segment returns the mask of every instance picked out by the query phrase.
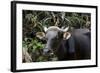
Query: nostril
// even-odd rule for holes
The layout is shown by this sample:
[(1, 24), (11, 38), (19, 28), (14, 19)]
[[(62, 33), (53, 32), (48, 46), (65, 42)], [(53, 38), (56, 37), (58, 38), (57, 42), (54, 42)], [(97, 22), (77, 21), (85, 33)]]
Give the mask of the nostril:
[(47, 53), (50, 53), (52, 51), (48, 50)]
[(46, 48), (43, 50), (44, 55), (45, 54), (49, 54), (50, 52), (50, 50)]

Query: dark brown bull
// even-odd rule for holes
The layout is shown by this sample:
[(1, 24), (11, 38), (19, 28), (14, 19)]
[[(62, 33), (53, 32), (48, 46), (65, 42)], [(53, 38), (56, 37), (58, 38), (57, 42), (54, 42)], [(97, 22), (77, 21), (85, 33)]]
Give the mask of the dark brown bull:
[(68, 30), (68, 28), (62, 29), (58, 28), (60, 27), (54, 26), (52, 26), (48, 28), (44, 27), (45, 33), (43, 32), (38, 32), (36, 35), (38, 38), (43, 39), (45, 38), (47, 42), (45, 47), (43, 51), (43, 52), (46, 56), (50, 51), (53, 51), (54, 54), (57, 55), (58, 59), (61, 60), (66, 60), (77, 59), (75, 60), (80, 59), (90, 59), (91, 57), (91, 43), (90, 38), (89, 34), (90, 36), (90, 31), (87, 29), (76, 29), (70, 32), (71, 33), (67, 32)]

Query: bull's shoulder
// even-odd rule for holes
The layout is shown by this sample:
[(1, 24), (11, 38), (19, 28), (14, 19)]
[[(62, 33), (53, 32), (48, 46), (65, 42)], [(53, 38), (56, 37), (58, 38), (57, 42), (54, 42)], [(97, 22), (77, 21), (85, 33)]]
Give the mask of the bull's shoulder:
[(72, 34), (86, 34), (90, 33), (90, 30), (85, 28), (83, 29), (74, 29), (72, 32)]

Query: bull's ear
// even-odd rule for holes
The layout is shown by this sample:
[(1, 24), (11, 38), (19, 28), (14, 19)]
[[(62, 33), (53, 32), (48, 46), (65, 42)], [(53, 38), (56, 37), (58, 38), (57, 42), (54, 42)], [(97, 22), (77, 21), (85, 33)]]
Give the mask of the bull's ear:
[(36, 35), (36, 37), (40, 38), (38, 39), (43, 39), (45, 37), (45, 33), (43, 32), (37, 32)]
[(71, 37), (71, 33), (67, 32), (64, 32), (63, 37), (65, 39), (69, 39)]

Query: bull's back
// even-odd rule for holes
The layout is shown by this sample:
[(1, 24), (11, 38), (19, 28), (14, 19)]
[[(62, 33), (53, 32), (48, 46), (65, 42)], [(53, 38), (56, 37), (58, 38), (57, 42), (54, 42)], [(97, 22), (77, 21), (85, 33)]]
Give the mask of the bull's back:
[(76, 53), (76, 57), (79, 59), (90, 59), (91, 55), (91, 42), (90, 37), (86, 34), (89, 33), (90, 33), (88, 29), (76, 29), (75, 31), (74, 29), (72, 36), (74, 37), (75, 47)]

